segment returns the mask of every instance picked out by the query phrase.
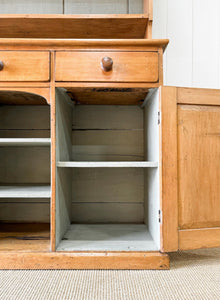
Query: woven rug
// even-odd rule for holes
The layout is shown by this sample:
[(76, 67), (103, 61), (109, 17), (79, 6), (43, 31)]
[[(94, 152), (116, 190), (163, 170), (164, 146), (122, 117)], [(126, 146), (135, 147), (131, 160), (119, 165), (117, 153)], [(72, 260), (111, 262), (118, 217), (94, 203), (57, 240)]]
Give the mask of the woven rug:
[(208, 249), (204, 250), (188, 251), (180, 253), (171, 253), (171, 270), (167, 271), (106, 271), (102, 270), (86, 271), (87, 270), (80, 271), (76, 270), (70, 271), (61, 270), (45, 271), (38, 270), (30, 271), (14, 271), (10, 270), (4, 271), (0, 271), (0, 299), (7, 300), (22, 300), (37, 299), (41, 300), (52, 299), (97, 300), (103, 300), (107, 299), (112, 300), (127, 300), (166, 299), (170, 300), (174, 299), (197, 300), (195, 299), (220, 300), (220, 249)]

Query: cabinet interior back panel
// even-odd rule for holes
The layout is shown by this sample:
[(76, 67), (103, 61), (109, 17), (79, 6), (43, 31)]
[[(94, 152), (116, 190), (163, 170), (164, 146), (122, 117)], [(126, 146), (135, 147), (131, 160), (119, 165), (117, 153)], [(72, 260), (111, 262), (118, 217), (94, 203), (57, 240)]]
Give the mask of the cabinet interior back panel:
[(46, 105), (25, 105), (27, 106), (21, 105), (4, 105), (0, 107), (0, 134), (2, 134), (4, 130), (17, 130), (30, 130), (30, 138), (34, 130), (42, 131), (41, 133), (47, 131), (48, 137), (50, 137), (49, 131), (50, 129), (50, 107)]
[(78, 161), (144, 161), (144, 154), (143, 137), (144, 133), (143, 128), (143, 111), (139, 106), (90, 106), (82, 105), (74, 107), (73, 114), (72, 149), (72, 159)]
[[(36, 146), (24, 147), (8, 146), (6, 147), (0, 147), (0, 185), (4, 186), (7, 185), (19, 185), (27, 187), (28, 186), (42, 184), (49, 185), (50, 181), (50, 146), (42, 147)], [(39, 106), (33, 105), (21, 106), (11, 105), (2, 105), (0, 108), (0, 138), (6, 138), (10, 139), (17, 138), (50, 138), (50, 107), (46, 105)], [(50, 206), (50, 200), (41, 198), (30, 199), (16, 198), (2, 198), (0, 201), (0, 222), (49, 222)]]
[(0, 147), (0, 183), (45, 183), (45, 184), (50, 182), (50, 147)]
[(1, 0), (0, 3), (0, 8), (1, 14), (59, 14), (63, 12), (63, 0), (9, 0), (11, 1), (5, 0)]
[[(72, 222), (77, 223), (83, 222), (86, 223), (101, 223), (105, 222), (110, 223), (143, 223), (144, 219), (144, 172), (142, 168), (113, 168), (91, 168), (81, 169), (77, 168), (72, 170)], [(144, 161), (144, 151), (143, 110), (137, 106), (108, 106), (76, 105), (73, 110), (72, 139), (72, 160), (81, 161)]]
[[(50, 183), (50, 147), (37, 147), (0, 147), (0, 183)], [(0, 138), (43, 138), (50, 137), (50, 107), (45, 105), (39, 106), (22, 106), (6, 105), (4, 106), (0, 106)]]
[(135, 14), (139, 14), (143, 13), (143, 0), (18, 0), (0, 0), (0, 10), (2, 14), (66, 14), (124, 14), (128, 13)]
[(142, 14), (143, 12), (143, 0), (129, 0), (127, 1), (128, 3), (128, 12), (131, 14)]
[(28, 199), (28, 203), (26, 199), (12, 199), (5, 199), (5, 203), (4, 201), (3, 203), (4, 199), (0, 199), (0, 220), (1, 222), (24, 223), (32, 222), (43, 223), (49, 223), (50, 221), (50, 203), (49, 199)]
[(85, 169), (74, 169), (72, 179), (72, 222), (77, 223), (144, 223), (144, 170), (141, 168), (92, 168), (87, 168)]
[(85, 1), (79, 0), (65, 0), (64, 3), (64, 13), (67, 14), (123, 14), (127, 13), (127, 8), (128, 10), (127, 4), (127, 0), (123, 0), (117, 1), (119, 0), (89, 0)]

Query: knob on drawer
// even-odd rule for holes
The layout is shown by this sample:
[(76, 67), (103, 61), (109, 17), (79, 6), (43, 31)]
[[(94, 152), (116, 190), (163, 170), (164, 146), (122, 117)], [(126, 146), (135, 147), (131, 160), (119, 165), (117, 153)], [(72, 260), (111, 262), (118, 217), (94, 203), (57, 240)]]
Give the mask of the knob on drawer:
[(4, 66), (4, 64), (1, 60), (0, 62), (0, 71), (3, 70)]
[(109, 57), (103, 57), (101, 61), (101, 65), (102, 69), (106, 72), (111, 71), (113, 66), (113, 60)]

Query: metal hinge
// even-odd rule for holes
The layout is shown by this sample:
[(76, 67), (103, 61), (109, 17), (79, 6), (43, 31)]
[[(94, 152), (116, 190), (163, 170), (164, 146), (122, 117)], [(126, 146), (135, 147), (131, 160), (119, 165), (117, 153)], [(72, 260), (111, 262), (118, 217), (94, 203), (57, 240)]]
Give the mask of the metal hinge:
[(159, 223), (162, 223), (162, 211), (160, 210), (158, 210), (158, 219)]
[(161, 113), (162, 112), (158, 111), (158, 125), (160, 125), (161, 121)]

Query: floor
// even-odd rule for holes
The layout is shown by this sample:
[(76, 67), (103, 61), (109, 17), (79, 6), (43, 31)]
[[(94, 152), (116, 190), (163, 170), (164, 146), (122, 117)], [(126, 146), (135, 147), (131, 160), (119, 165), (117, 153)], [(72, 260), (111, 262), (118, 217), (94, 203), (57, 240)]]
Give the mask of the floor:
[(66, 299), (83, 300), (155, 300), (153, 299), (170, 300), (220, 300), (220, 249), (196, 250), (170, 254), (171, 260), (171, 270), (167, 271), (88, 271), (73, 271), (10, 271), (0, 271), (0, 299), (9, 300), (27, 300), (32, 299), (47, 300), (62, 300)]

